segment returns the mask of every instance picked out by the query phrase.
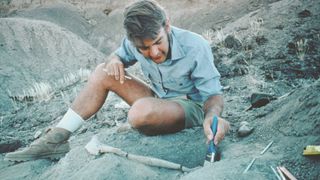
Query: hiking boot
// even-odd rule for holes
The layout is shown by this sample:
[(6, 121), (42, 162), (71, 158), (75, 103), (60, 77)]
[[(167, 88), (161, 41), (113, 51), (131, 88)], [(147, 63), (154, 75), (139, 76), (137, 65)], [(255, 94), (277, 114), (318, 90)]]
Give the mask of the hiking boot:
[(43, 159), (47, 158), (52, 160), (59, 159), (65, 155), (70, 149), (69, 143), (68, 140), (71, 134), (72, 133), (62, 128), (60, 128), (54, 127), (56, 128), (51, 128), (46, 131), (45, 134), (35, 141), (28, 147), (20, 151), (13, 152), (11, 153), (7, 153), (4, 159), (4, 160), (21, 162), (19, 161), (26, 161), (39, 159)]

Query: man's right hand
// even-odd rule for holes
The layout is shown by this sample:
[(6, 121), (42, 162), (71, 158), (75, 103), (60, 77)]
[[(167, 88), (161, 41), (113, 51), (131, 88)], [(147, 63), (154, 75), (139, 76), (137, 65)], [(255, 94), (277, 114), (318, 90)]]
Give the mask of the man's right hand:
[(108, 76), (115, 76), (113, 77), (117, 80), (120, 80), (120, 83), (123, 84), (125, 79), (125, 75), (124, 66), (120, 59), (117, 55), (112, 55), (106, 60), (104, 69), (102, 70), (106, 72)]
[(212, 131), (211, 129), (211, 125), (213, 122), (213, 118), (211, 117), (205, 119), (203, 124), (205, 136), (207, 137), (207, 144), (212, 140), (213, 140), (215, 145), (216, 145), (224, 139), (225, 134), (229, 131), (230, 127), (230, 123), (222, 118), (220, 117), (218, 117), (218, 123), (216, 135), (214, 136)]

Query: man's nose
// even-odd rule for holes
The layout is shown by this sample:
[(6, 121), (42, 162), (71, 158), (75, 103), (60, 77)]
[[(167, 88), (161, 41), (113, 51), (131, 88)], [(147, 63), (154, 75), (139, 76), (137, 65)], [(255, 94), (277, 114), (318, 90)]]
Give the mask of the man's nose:
[(157, 46), (151, 46), (150, 50), (150, 54), (149, 54), (151, 58), (155, 58), (159, 56), (159, 52), (160, 52)]

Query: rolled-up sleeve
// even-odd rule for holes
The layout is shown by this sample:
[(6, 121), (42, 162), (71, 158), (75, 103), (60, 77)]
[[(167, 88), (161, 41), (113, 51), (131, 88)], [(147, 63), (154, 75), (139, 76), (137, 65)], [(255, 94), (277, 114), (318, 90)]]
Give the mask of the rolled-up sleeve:
[(120, 47), (114, 52), (117, 56), (119, 56), (125, 67), (126, 68), (136, 63), (137, 61), (134, 55), (133, 50), (134, 47), (132, 46), (127, 38), (124, 38), (121, 43)]
[(191, 74), (191, 79), (194, 81), (196, 89), (198, 90), (201, 97), (202, 102), (206, 101), (209, 97), (222, 94), (222, 87), (220, 83), (220, 74), (214, 64), (213, 56), (211, 50), (211, 49), (208, 43), (202, 43), (204, 44), (199, 46), (198, 50), (195, 54), (195, 65), (193, 70)]

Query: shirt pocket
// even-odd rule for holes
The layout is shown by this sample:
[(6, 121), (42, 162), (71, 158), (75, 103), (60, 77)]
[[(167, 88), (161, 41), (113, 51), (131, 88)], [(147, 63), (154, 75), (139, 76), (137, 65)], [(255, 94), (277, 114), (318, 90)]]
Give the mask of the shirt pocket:
[(153, 86), (160, 87), (158, 88), (162, 87), (162, 83), (160, 78), (156, 78), (158, 77), (155, 75), (153, 75), (147, 72), (144, 73), (147, 78), (147, 79), (151, 85), (152, 84)]
[(193, 82), (187, 76), (183, 76), (179, 78), (170, 78), (166, 80), (163, 81), (163, 86), (170, 91), (175, 91), (180, 93), (184, 93), (186, 94), (191, 92), (193, 86)]

